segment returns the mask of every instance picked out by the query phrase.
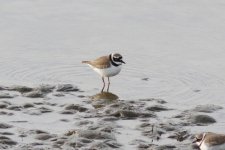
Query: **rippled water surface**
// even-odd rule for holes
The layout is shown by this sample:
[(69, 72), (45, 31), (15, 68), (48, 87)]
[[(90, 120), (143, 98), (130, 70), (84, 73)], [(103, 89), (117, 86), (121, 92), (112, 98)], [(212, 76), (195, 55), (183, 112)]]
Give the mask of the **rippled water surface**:
[[(32, 85), (49, 84), (70, 83), (76, 85), (89, 95), (93, 95), (97, 93), (101, 90), (102, 84), (101, 78), (87, 66), (81, 63), (82, 60), (91, 60), (103, 55), (108, 55), (112, 52), (118, 52), (122, 54), (126, 63), (123, 67), (121, 72), (118, 76), (111, 78), (111, 84), (110, 91), (123, 99), (160, 98), (165, 99), (171, 106), (180, 110), (186, 109), (201, 104), (216, 104), (225, 107), (225, 35), (225, 7), (224, 2), (218, 0), (212, 1), (208, 0), (204, 1), (187, 0), (182, 3), (174, 0), (170, 1), (159, 1), (151, 0), (137, 1), (133, 0), (129, 1), (125, 0), (115, 2), (111, 0), (101, 2), (96, 0), (92, 1), (84, 0), (69, 1), (57, 0), (12, 0), (12, 1), (0, 1), (0, 16), (1, 20), (0, 27), (0, 77), (2, 85)], [(219, 119), (217, 126), (222, 128), (225, 122)], [(219, 118), (225, 113), (223, 109), (214, 117)]]

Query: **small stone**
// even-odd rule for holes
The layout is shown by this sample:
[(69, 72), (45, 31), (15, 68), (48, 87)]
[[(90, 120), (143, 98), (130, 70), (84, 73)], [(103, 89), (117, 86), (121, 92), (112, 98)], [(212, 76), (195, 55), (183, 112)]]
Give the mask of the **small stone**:
[(42, 114), (41, 111), (35, 108), (32, 108), (24, 112), (26, 114), (33, 115), (37, 116)]
[(63, 145), (65, 142), (65, 140), (56, 140), (58, 141), (54, 142), (55, 144), (59, 145)]
[(40, 107), (39, 109), (41, 113), (48, 113), (54, 111), (50, 109), (45, 107)]
[(20, 106), (12, 105), (14, 106), (9, 106), (8, 109), (11, 110), (17, 111), (21, 111), (22, 107)]
[(73, 86), (74, 85), (68, 84), (61, 84), (63, 85), (58, 85), (57, 89), (55, 90), (58, 92), (75, 92), (80, 90), (78, 88)]
[(142, 78), (142, 80), (147, 81), (150, 79), (147, 77), (146, 78)]
[(14, 141), (8, 138), (9, 139), (2, 139), (0, 140), (0, 144), (11, 145), (9, 146), (15, 145), (18, 143)]
[(122, 145), (116, 142), (117, 141), (110, 140), (109, 142), (109, 140), (104, 143), (106, 144), (110, 147), (114, 149), (121, 147)]
[(99, 150), (104, 150), (102, 149), (107, 150), (111, 148), (106, 144), (102, 142), (97, 142), (93, 143), (90, 147), (90, 149)]
[(163, 104), (168, 103), (166, 101), (161, 99), (157, 99), (156, 102), (160, 104)]
[(77, 97), (82, 98), (86, 97), (83, 95), (78, 95)]
[(5, 129), (12, 128), (14, 126), (4, 123), (0, 123), (0, 129)]
[(5, 136), (0, 136), (0, 140), (9, 139), (11, 139)]
[(20, 134), (19, 137), (23, 138), (28, 136), (24, 134)]
[(67, 115), (71, 114), (74, 114), (76, 112), (69, 110), (64, 110), (59, 113), (61, 114), (69, 114)]
[(37, 135), (36, 134), (35, 139), (45, 141), (43, 140), (47, 140), (56, 136), (44, 133), (41, 133)]
[(206, 105), (200, 105), (194, 108), (193, 111), (200, 112), (211, 113), (218, 110), (223, 109), (223, 107), (211, 104), (212, 105), (208, 104)]
[(9, 132), (0, 132), (1, 135), (15, 135), (13, 133)]
[(119, 119), (117, 117), (111, 116), (112, 117), (107, 117), (100, 119), (103, 121), (117, 121)]
[(168, 103), (166, 101), (162, 99), (149, 98), (147, 99), (141, 99), (138, 101), (154, 101), (160, 104), (163, 104)]
[(13, 96), (7, 93), (0, 93), (0, 99), (9, 98), (14, 98), (16, 96)]
[(47, 102), (44, 104), (51, 106), (56, 106), (58, 104), (56, 103), (51, 103)]
[(43, 143), (35, 142), (30, 144), (33, 146), (37, 146), (44, 145)]
[(134, 118), (138, 117), (140, 115), (138, 113), (133, 111), (127, 110), (122, 110), (118, 111), (113, 114), (112, 115), (116, 117), (121, 117)]
[(63, 135), (67, 136), (70, 136), (76, 134), (78, 132), (75, 130), (71, 130), (69, 131)]
[(78, 126), (81, 126), (91, 124), (93, 124), (93, 121), (85, 120), (81, 121), (74, 123)]
[(52, 92), (54, 90), (55, 86), (50, 85), (46, 84), (47, 85), (41, 85), (38, 87), (34, 89), (37, 91), (39, 91), (45, 94)]
[(149, 123), (145, 122), (146, 123), (142, 123), (139, 127), (141, 128), (148, 127), (153, 127), (153, 125)]
[(60, 119), (60, 121), (65, 122), (69, 122), (71, 120), (65, 119)]
[(67, 106), (66, 105), (65, 110), (75, 110), (80, 112), (84, 112), (88, 110), (88, 109), (82, 106), (75, 104), (77, 105), (73, 104), (71, 104)]
[(154, 150), (173, 150), (177, 147), (173, 145), (163, 145), (156, 147), (156, 149)]
[(127, 110), (120, 110), (110, 115), (117, 117), (128, 118), (146, 117), (154, 117), (156, 116), (152, 113), (143, 113)]
[(82, 143), (90, 143), (94, 141), (86, 138), (79, 138), (78, 140)]
[(48, 134), (48, 132), (41, 130), (35, 130), (33, 131), (37, 134), (44, 134), (42, 133)]
[(23, 96), (31, 98), (42, 98), (46, 95), (44, 93), (38, 90), (34, 90), (36, 91), (27, 92), (29, 93), (24, 93)]
[(54, 93), (56, 94), (52, 94), (57, 97), (61, 97), (66, 96), (64, 94), (60, 93)]
[(211, 124), (216, 122), (216, 120), (210, 116), (206, 115), (193, 115), (193, 117), (192, 115), (190, 119), (191, 123), (198, 124)]
[(23, 93), (30, 92), (34, 89), (29, 87), (23, 86), (12, 86), (14, 87), (9, 87), (8, 90), (15, 91), (17, 91), (21, 93)]
[(0, 86), (0, 90), (6, 90), (8, 88), (6, 87)]
[(81, 137), (89, 139), (113, 139), (114, 141), (115, 137), (112, 136), (112, 134), (105, 132), (98, 131), (92, 130), (79, 130), (75, 133), (77, 133), (79, 137)]
[(183, 131), (181, 132), (175, 133), (171, 135), (168, 136), (168, 138), (175, 139), (180, 142), (184, 141), (185, 140), (190, 136), (187, 131)]
[(192, 91), (197, 93), (201, 91), (202, 90), (195, 89), (197, 90), (194, 90)]
[(176, 130), (176, 126), (172, 125), (174, 124), (164, 123), (162, 123), (159, 125), (160, 127), (161, 128), (168, 132), (171, 131), (172, 131)]
[(29, 108), (34, 107), (34, 104), (29, 103), (25, 103), (23, 106), (23, 108)]
[(0, 103), (0, 109), (8, 108), (6, 107), (9, 105), (2, 103)]
[(17, 123), (27, 123), (29, 121), (24, 120), (20, 120), (18, 121), (12, 121), (10, 122)]
[(2, 111), (0, 111), (0, 115), (8, 115), (8, 112)]
[(157, 112), (164, 111), (172, 110), (170, 109), (169, 109), (164, 106), (158, 105), (153, 105), (155, 106), (146, 107), (146, 110)]
[(150, 147), (148, 146), (150, 145), (142, 143), (138, 145), (138, 148), (146, 149)]
[(68, 145), (71, 147), (75, 148), (79, 148), (84, 146), (84, 144), (80, 142), (69, 142), (65, 144)]
[(44, 105), (44, 103), (42, 102), (34, 102), (35, 105)]

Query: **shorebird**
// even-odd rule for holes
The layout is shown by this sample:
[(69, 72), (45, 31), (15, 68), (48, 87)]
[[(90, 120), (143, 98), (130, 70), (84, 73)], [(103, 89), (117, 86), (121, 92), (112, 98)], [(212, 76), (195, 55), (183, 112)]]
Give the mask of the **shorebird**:
[(201, 150), (225, 150), (225, 135), (223, 134), (219, 134), (208, 132), (204, 133), (202, 133), (195, 136), (195, 141), (194, 139), (193, 143), (196, 143)]
[(113, 53), (107, 56), (103, 56), (96, 59), (92, 61), (82, 61), (82, 63), (88, 64), (91, 68), (99, 74), (102, 78), (103, 83), (103, 87), (101, 91), (103, 92), (103, 91), (105, 87), (105, 82), (104, 77), (107, 77), (108, 79), (108, 83), (107, 92), (109, 89), (110, 82), (109, 77), (111, 77), (117, 75), (121, 70), (122, 64), (126, 64), (125, 63), (123, 60), (123, 56), (118, 53)]

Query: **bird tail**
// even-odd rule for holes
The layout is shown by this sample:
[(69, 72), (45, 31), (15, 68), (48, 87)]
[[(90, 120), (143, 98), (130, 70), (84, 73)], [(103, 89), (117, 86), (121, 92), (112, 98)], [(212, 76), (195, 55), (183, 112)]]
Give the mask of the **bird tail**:
[(82, 63), (86, 63), (85, 64), (89, 63), (89, 61), (82, 61)]

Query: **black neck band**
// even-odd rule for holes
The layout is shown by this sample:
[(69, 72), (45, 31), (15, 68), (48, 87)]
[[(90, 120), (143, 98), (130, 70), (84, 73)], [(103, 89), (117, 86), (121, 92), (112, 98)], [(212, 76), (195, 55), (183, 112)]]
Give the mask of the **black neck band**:
[(110, 60), (112, 65), (116, 67), (120, 66), (113, 61), (111, 56), (112, 56), (110, 53), (109, 58)]

